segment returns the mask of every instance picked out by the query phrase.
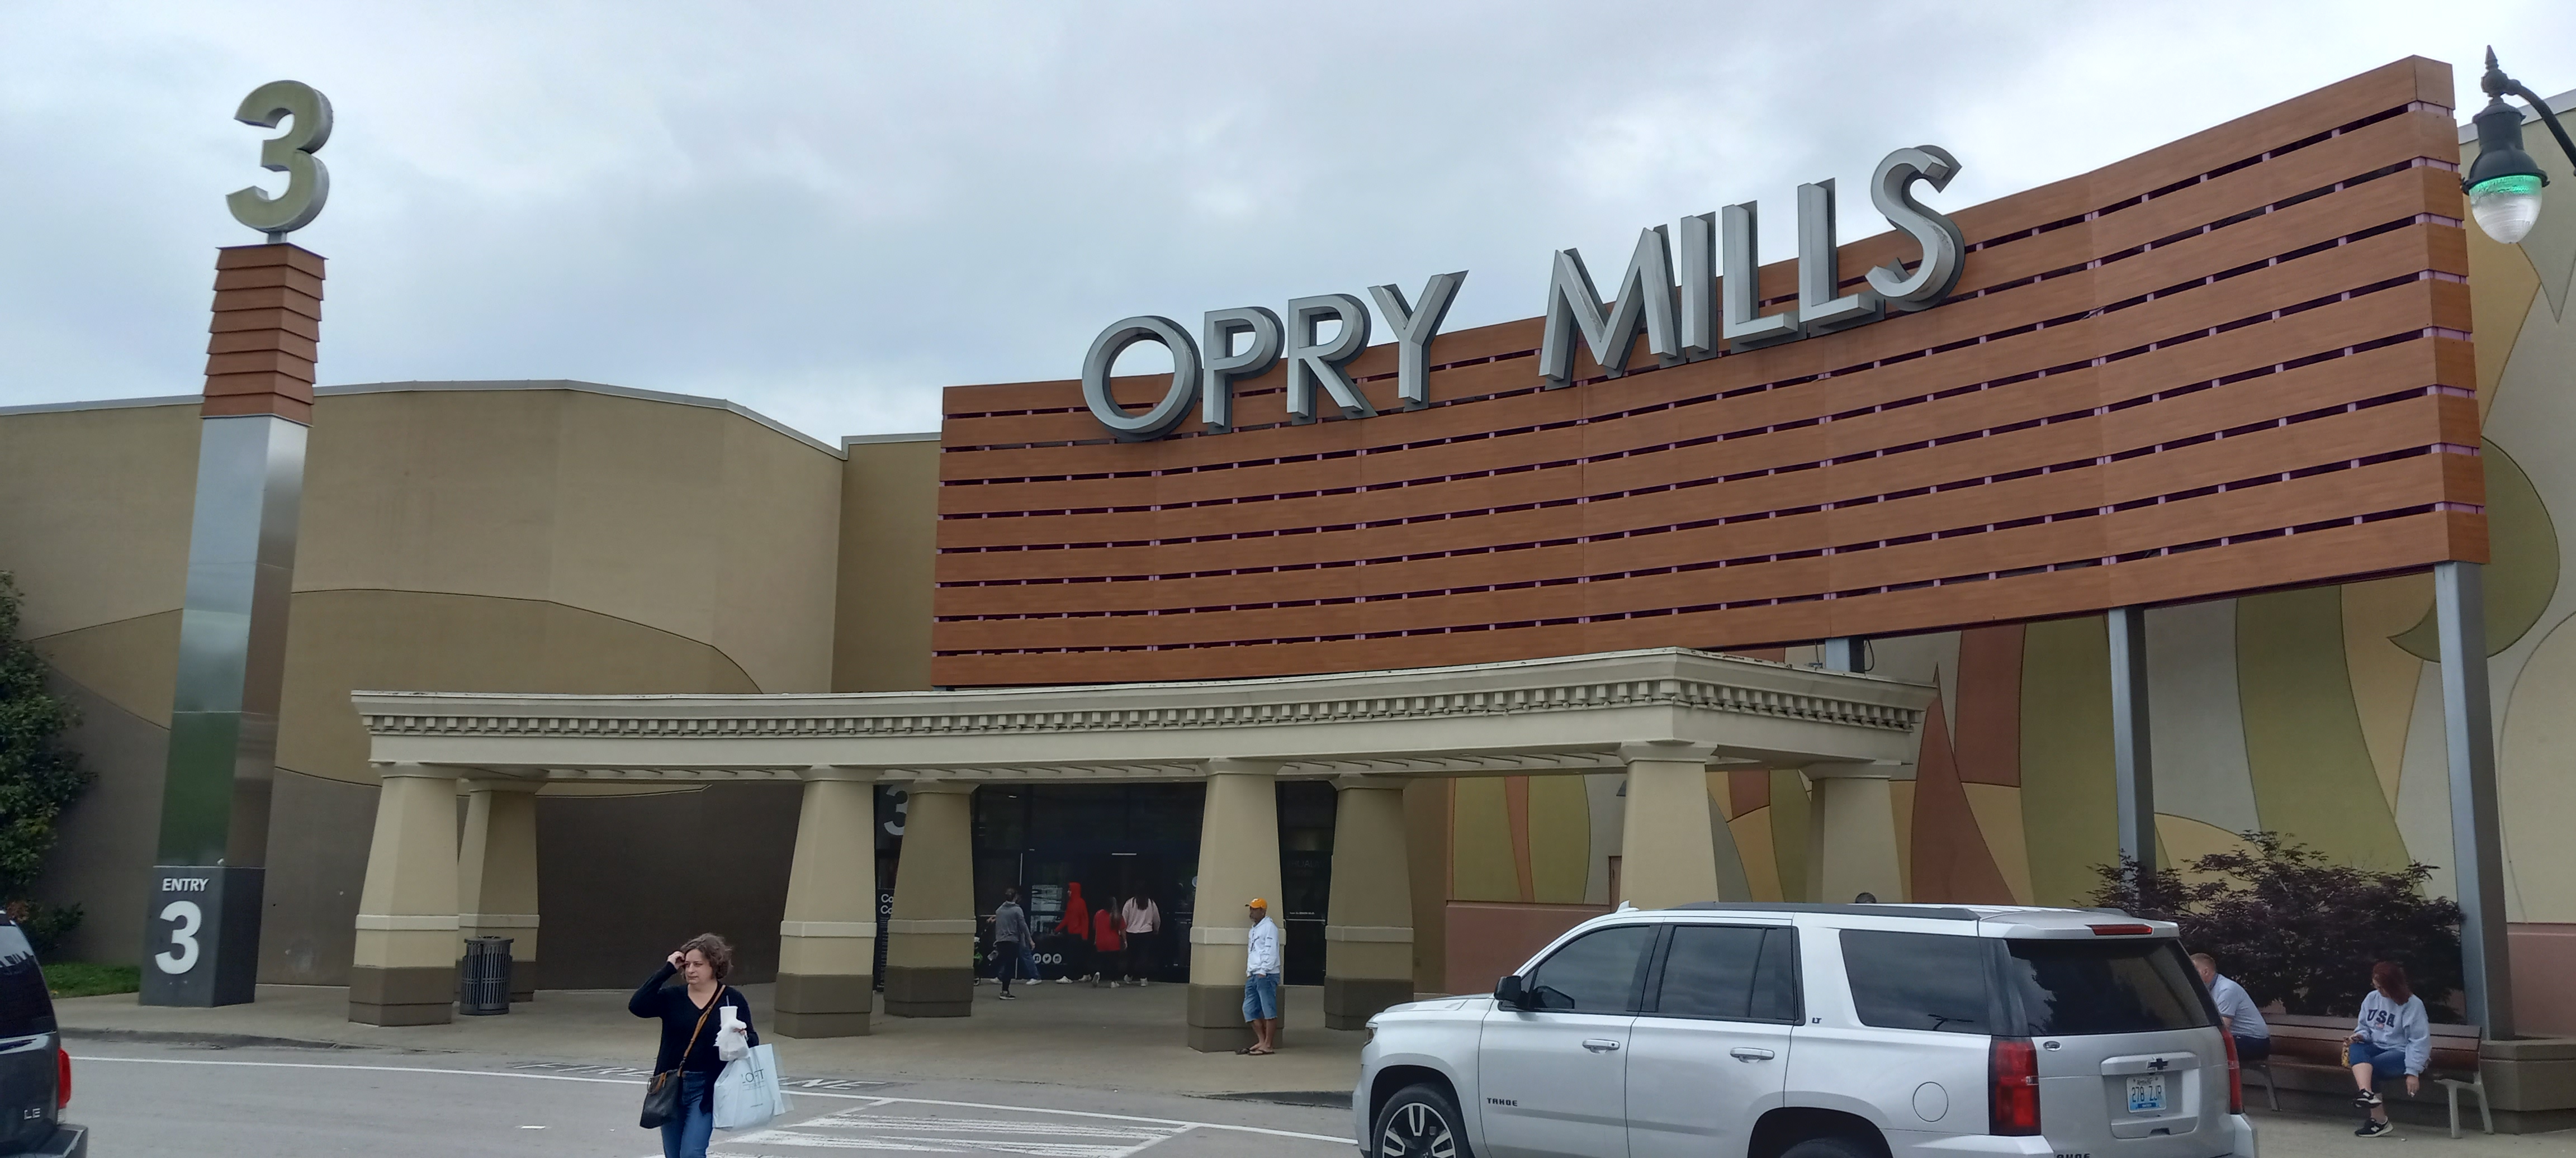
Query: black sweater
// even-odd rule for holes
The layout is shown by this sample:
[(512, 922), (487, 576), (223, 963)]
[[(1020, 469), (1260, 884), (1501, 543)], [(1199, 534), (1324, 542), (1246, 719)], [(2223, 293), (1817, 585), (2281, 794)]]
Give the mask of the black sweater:
[[(718, 1057), (715, 1044), (723, 1016), (693, 1003), (684, 984), (665, 986), (677, 971), (666, 962), (630, 999), (630, 1012), (638, 1018), (659, 1018), (663, 1024), (654, 1072), (678, 1068), (690, 1071), (717, 1072), (725, 1065)], [(727, 985), (719, 990), (722, 1002), (735, 1007), (746, 1030), (747, 1045), (759, 1045), (757, 1031), (751, 1028), (751, 1013), (745, 997)], [(679, 1059), (682, 1048), (690, 1048), (684, 1065)], [(706, 1016), (703, 1030), (696, 1030), (702, 1013)], [(688, 1047), (693, 1030), (697, 1031), (694, 1047)]]

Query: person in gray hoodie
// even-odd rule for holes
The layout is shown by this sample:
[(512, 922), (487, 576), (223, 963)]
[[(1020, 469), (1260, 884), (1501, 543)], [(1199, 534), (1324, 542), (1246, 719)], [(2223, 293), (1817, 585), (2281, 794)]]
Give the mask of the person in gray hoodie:
[(1000, 999), (1014, 1000), (1011, 985), (1015, 975), (1025, 970), (1025, 976), (1033, 982), (1037, 979), (1031, 948), (1034, 939), (1026, 913), (1018, 903), (1016, 888), (1005, 888), (1003, 899), (992, 916), (986, 919), (994, 924), (993, 940)]
[(2358, 1091), (2354, 1104), (2367, 1110), (2369, 1115), (2355, 1132), (2358, 1137), (2381, 1137), (2391, 1130), (2382, 1096), (2375, 1089), (2376, 1078), (2392, 1071), (2404, 1073), (2408, 1094), (2416, 1094), (2430, 1055), (2429, 1021), (2421, 998), (2413, 994), (2404, 968), (2393, 961), (2380, 961), (2372, 969), (2373, 991), (2364, 998), (2354, 1032), (2348, 1038), (2347, 1056)]

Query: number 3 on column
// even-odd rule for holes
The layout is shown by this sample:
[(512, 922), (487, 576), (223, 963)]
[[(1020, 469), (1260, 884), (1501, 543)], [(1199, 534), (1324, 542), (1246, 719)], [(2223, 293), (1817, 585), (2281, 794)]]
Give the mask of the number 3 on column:
[(255, 186), (235, 191), (226, 197), (230, 210), (240, 224), (269, 233), (271, 242), (283, 241), (283, 235), (309, 224), (322, 211), (329, 192), (328, 171), (314, 155), (328, 140), (332, 126), (331, 104), (320, 92), (301, 82), (281, 80), (262, 85), (244, 98), (235, 115), (241, 123), (272, 128), (291, 116), (293, 123), (286, 133), (263, 143), (260, 167), (289, 174), (287, 188), (274, 198)]
[(198, 961), (200, 949), (195, 935), (202, 926), (202, 910), (196, 902), (182, 900), (170, 902), (159, 914), (161, 920), (179, 922), (179, 926), (170, 933), (173, 950), (156, 954), (153, 961), (163, 973), (174, 975), (188, 973)]

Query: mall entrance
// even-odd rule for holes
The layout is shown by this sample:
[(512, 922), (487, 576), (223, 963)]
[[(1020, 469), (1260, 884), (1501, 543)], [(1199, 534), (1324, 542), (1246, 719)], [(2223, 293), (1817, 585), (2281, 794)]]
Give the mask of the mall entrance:
[[(1020, 783), (987, 785), (973, 795), (974, 903), (979, 925), (999, 904), (1005, 887), (1017, 887), (1040, 938), (1036, 953), (1042, 978), (1090, 972), (1085, 948), (1054, 932), (1078, 886), (1087, 911), (1140, 894), (1153, 899), (1163, 912), (1163, 932), (1150, 949), (1154, 981), (1187, 981), (1205, 790), (1198, 782), (1064, 785)], [(1282, 781), (1276, 786), (1283, 896), (1270, 899), (1285, 936), (1285, 982), (1303, 986), (1323, 983), (1335, 801), (1334, 787), (1322, 781)], [(881, 789), (879, 859), (881, 889), (890, 897), (898, 865), (905, 791), (897, 785)], [(989, 976), (990, 933), (978, 931), (978, 971)]]

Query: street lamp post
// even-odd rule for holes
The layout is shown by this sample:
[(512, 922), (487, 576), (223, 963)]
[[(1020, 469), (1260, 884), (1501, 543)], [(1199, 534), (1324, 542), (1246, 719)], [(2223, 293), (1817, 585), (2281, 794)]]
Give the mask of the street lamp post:
[(2576, 147), (2545, 100), (2526, 86), (2503, 73), (2490, 46), (2481, 87), (2492, 100), (2473, 120), (2478, 132), (2479, 155), (2469, 166), (2461, 185), (2469, 200), (2472, 215), (2482, 230), (2499, 243), (2519, 243), (2536, 221), (2547, 176), (2522, 146), (2522, 114), (2504, 101), (2507, 93), (2519, 96), (2535, 108), (2570, 160), (2576, 165)]

